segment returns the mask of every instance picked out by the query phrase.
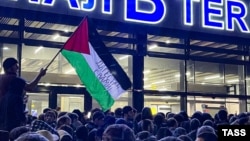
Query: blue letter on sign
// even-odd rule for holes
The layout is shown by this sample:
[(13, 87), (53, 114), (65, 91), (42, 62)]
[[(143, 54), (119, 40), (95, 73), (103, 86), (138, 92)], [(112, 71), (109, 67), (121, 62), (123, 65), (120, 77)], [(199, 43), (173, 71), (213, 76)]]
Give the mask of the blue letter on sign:
[(245, 32), (249, 33), (249, 29), (244, 19), (247, 15), (247, 6), (241, 1), (232, 1), (228, 0), (227, 3), (227, 10), (226, 8), (227, 14), (226, 16), (227, 20), (227, 30), (232, 31), (234, 30), (235, 26), (235, 21), (239, 27), (241, 31), (241, 32)]
[(95, 8), (96, 4), (96, 0), (89, 0), (85, 1), (82, 1), (81, 4), (82, 5), (81, 9), (84, 11), (93, 11)]
[(80, 10), (79, 4), (78, 0), (68, 0), (68, 3), (70, 7), (70, 9), (76, 9)]
[(55, 1), (56, 0), (43, 0), (42, 4), (45, 5), (53, 6)]
[(204, 0), (203, 5), (202, 7), (204, 8), (203, 13), (205, 15), (201, 17), (203, 17), (202, 24), (203, 27), (211, 28), (222, 29), (223, 31), (224, 27), (224, 22), (222, 21), (220, 21), (217, 19), (218, 20), (212, 19), (217, 17), (219, 18), (223, 17), (223, 15), (222, 8), (214, 7), (217, 6), (223, 6), (223, 0)]
[(193, 14), (194, 16), (193, 11), (194, 11), (193, 7), (193, 3), (194, 1), (199, 2), (199, 0), (184, 0), (184, 5), (183, 3), (184, 9), (184, 15), (183, 13), (184, 17), (184, 23), (185, 25), (189, 25), (192, 26), (193, 24)]
[(112, 0), (103, 0), (102, 13), (108, 14), (112, 14)]
[(40, 4), (40, 0), (29, 0), (29, 3)]
[[(162, 0), (124, 0), (125, 2), (125, 20), (127, 21), (131, 21), (144, 23), (155, 24), (161, 22), (164, 18), (166, 14), (166, 6), (164, 1)], [(144, 10), (146, 9), (140, 9), (139, 3), (149, 4), (153, 7), (150, 9)]]

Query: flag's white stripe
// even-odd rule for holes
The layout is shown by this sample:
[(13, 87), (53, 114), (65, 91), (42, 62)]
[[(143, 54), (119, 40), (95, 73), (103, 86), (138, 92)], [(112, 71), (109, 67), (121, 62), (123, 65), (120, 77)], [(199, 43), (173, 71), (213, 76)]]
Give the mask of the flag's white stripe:
[(89, 44), (90, 51), (90, 55), (88, 54), (82, 54), (84, 58), (85, 58), (88, 63), (90, 67), (93, 71), (95, 75), (100, 81), (112, 97), (115, 100), (117, 100), (125, 90), (123, 90), (121, 86), (112, 74), (107, 67), (103, 62), (95, 51), (90, 42)]

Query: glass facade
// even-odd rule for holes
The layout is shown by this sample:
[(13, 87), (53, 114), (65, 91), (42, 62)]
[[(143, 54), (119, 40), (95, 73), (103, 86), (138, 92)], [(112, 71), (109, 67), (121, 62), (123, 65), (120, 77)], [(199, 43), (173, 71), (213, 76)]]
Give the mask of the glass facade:
[[(138, 91), (143, 93), (143, 99), (140, 104), (144, 106), (151, 107), (153, 113), (160, 112), (172, 112), (176, 113), (182, 110), (187, 110), (189, 115), (196, 111), (210, 112), (212, 115), (221, 108), (225, 108), (231, 113), (237, 113), (248, 110), (249, 112), (250, 89), (249, 64), (249, 47), (250, 43), (246, 42), (238, 44), (236, 38), (234, 41), (227, 39), (222, 41), (221, 37), (201, 36), (200, 34), (187, 36), (186, 34), (175, 34), (166, 29), (160, 29), (145, 30), (142, 34), (135, 30), (126, 31), (122, 28), (114, 27), (108, 27), (99, 23), (97, 28), (101, 38), (109, 50), (130, 78), (134, 86), (141, 81), (136, 79), (138, 74), (142, 74), (140, 89), (136, 90), (132, 88), (116, 101), (111, 110), (128, 105), (133, 105), (133, 101), (137, 95), (133, 92)], [(41, 67), (45, 67), (57, 53), (76, 28), (76, 23), (66, 23), (60, 20), (55, 21), (24, 18), (0, 17), (0, 25), (17, 26), (21, 28), (4, 28), (0, 30), (0, 45), (1, 49), (0, 56), (1, 62), (8, 57), (17, 57), (21, 63), (21, 76), (30, 81), (35, 77)], [(53, 85), (65, 90), (69, 87), (80, 88), (86, 90), (81, 83), (74, 70), (60, 53), (55, 59), (49, 68), (47, 74), (40, 82), (39, 86), (46, 87), (46, 92), (40, 89), (36, 92), (32, 93), (28, 93), (30, 100), (27, 107), (32, 113), (41, 113), (43, 108), (50, 106), (54, 101), (56, 106), (61, 107), (61, 111), (71, 111), (75, 109), (85, 110), (86, 102), (85, 93), (76, 94), (77, 89), (63, 93), (58, 90), (56, 96), (56, 100), (51, 100), (50, 91), (53, 91)], [(92, 108), (99, 107), (95, 100), (91, 100)], [(144, 61), (138, 63), (141, 58)], [(135, 70), (142, 70), (140, 73)], [(20, 40), (13, 41), (20, 38)]]

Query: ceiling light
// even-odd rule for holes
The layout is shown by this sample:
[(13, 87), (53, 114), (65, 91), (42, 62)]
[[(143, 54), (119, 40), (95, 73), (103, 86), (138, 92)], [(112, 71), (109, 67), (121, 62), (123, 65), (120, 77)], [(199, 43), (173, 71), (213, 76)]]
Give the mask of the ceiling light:
[(212, 75), (214, 76), (210, 76), (203, 78), (206, 80), (214, 79), (219, 78), (220, 78), (220, 75)]
[(147, 74), (151, 72), (150, 70), (146, 70), (142, 73)]
[(149, 79), (147, 78), (142, 79), (145, 81), (146, 81)]
[(144, 85), (144, 88), (148, 88), (152, 86), (150, 85)]
[(151, 84), (158, 84), (166, 82), (165, 80), (160, 80), (162, 81), (157, 81)]
[(149, 50), (159, 47), (155, 44), (154, 44), (149, 46)]
[(67, 29), (65, 29), (64, 32), (68, 33), (70, 31)]
[(8, 50), (10, 48), (8, 47), (3, 47), (3, 50)]
[(166, 40), (166, 43), (169, 44), (170, 42), (170, 40)]
[(233, 80), (228, 80), (227, 83), (230, 83), (239, 82), (239, 79), (231, 79)]
[(55, 40), (61, 36), (59, 34), (55, 34), (53, 38)]
[(125, 55), (119, 58), (119, 60), (121, 60), (125, 59), (129, 57), (129, 55)]
[(42, 49), (44, 48), (41, 46), (37, 48), (34, 53), (36, 54)]

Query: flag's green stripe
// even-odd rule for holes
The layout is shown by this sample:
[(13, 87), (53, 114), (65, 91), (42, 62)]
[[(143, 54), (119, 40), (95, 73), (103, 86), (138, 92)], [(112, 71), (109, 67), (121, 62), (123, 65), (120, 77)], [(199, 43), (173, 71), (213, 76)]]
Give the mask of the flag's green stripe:
[(74, 52), (65, 50), (63, 50), (62, 53), (63, 55), (75, 69), (79, 77), (82, 82), (86, 87), (86, 88), (93, 98), (99, 103), (103, 110), (107, 110), (113, 105), (114, 101), (114, 100), (109, 93), (95, 75), (91, 69), (81, 53)]

